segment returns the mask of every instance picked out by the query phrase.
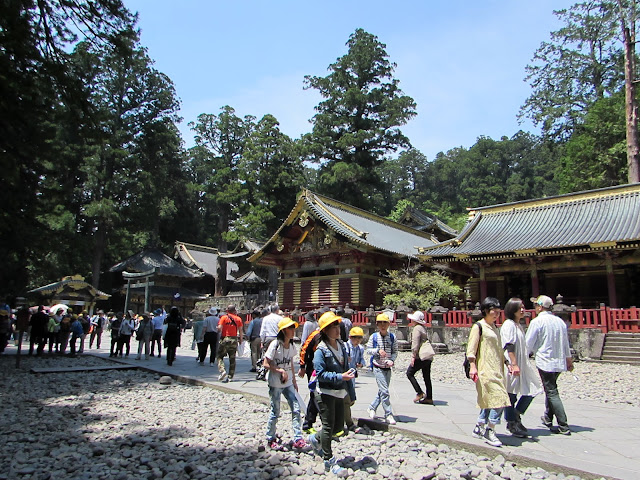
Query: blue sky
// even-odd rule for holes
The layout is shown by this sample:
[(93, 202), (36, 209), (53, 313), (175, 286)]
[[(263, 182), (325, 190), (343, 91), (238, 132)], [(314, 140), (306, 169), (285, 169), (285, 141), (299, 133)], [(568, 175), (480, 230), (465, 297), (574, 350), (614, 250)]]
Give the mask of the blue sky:
[(147, 48), (156, 68), (172, 79), (182, 103), (181, 115), (184, 119), (181, 129), (187, 147), (193, 146), (193, 135), (187, 124), (203, 113), (219, 113), (221, 106), (230, 105), (240, 116), (273, 114), (279, 121), (282, 131), (293, 138), (310, 131), (314, 108), (321, 99), (315, 90), (303, 90), (304, 75), (326, 76), (329, 65), (347, 52), (346, 41), (358, 27), (374, 34), (385, 45), (391, 61), (397, 64), (395, 75), (403, 91), (417, 102), (418, 115), (402, 128), (414, 146), (433, 161), (437, 153), (461, 146), (469, 149), (480, 135), (497, 139), (515, 134), (520, 129), (537, 133), (530, 123), (518, 124), (517, 112), (531, 91), (524, 79), (526, 67), (541, 42), (549, 40), (549, 33), (561, 26), (552, 10), (567, 8), (576, 2), (563, 0), (419, 0), (395, 2), (372, 0), (277, 1), (219, 0), (123, 0), (130, 10), (139, 12), (142, 44)]

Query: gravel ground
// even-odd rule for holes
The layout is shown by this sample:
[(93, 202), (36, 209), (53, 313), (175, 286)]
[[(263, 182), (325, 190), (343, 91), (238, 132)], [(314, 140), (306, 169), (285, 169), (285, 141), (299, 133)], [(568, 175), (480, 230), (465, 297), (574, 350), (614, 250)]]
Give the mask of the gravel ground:
[[(22, 358), (20, 370), (15, 370), (14, 357), (0, 356), (0, 395), (2, 403), (0, 424), (0, 479), (79, 480), (188, 479), (309, 479), (335, 476), (324, 472), (323, 463), (310, 453), (265, 450), (264, 433), (268, 411), (268, 405), (210, 388), (173, 383), (162, 386), (159, 375), (134, 370), (33, 375), (27, 372), (34, 364), (41, 367), (91, 365), (104, 365), (105, 361), (94, 357), (66, 358)], [(445, 444), (426, 444), (396, 433), (369, 431), (361, 435), (350, 435), (335, 445), (334, 452), (345, 469), (343, 477), (374, 479), (499, 479), (512, 480), (579, 479), (530, 467), (519, 467), (500, 455), (488, 457), (452, 448)], [(579, 363), (576, 367), (577, 378), (589, 379), (589, 390), (570, 375), (563, 375), (562, 394), (602, 401), (638, 405), (638, 385), (632, 375), (640, 373), (635, 366)], [(461, 375), (461, 358), (458, 354), (437, 356), (433, 365), (433, 378), (437, 381), (458, 382)], [(289, 422), (286, 415), (279, 421), (279, 431), (289, 437)], [(397, 363), (399, 371), (405, 369), (409, 355), (402, 353)]]

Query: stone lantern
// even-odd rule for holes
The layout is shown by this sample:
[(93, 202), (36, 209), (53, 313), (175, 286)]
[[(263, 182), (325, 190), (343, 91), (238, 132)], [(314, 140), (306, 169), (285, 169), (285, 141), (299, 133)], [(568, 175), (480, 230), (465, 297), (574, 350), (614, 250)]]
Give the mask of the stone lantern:
[(377, 315), (373, 303), (366, 310), (365, 316), (367, 319), (367, 324), (362, 326), (363, 329), (367, 338), (371, 335), (371, 333), (375, 331), (376, 327), (376, 317)]
[(409, 333), (408, 319), (407, 317), (410, 310), (404, 303), (404, 301), (401, 301), (396, 310), (396, 332), (398, 340), (398, 349), (402, 351), (410, 350), (411, 344)]
[(476, 301), (475, 307), (472, 311), (468, 312), (472, 319), (473, 324), (484, 317), (483, 313), (480, 309), (480, 303)]

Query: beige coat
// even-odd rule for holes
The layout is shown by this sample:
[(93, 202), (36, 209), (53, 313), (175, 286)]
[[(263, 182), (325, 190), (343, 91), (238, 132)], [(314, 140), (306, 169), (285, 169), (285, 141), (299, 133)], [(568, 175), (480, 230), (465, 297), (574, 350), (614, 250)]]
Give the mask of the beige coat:
[[(466, 354), (470, 361), (475, 359), (479, 378), (476, 384), (478, 407), (482, 409), (499, 408), (510, 406), (510, 401), (505, 386), (504, 359), (499, 332), (495, 326), (491, 326), (483, 319), (472, 327), (468, 341)], [(479, 335), (478, 325), (482, 328), (482, 339)]]

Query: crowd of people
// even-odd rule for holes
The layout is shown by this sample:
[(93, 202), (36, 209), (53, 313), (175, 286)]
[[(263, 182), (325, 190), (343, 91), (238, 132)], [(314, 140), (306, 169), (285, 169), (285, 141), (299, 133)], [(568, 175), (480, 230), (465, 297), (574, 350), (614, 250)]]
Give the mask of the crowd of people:
[[(364, 330), (353, 324), (342, 308), (326, 308), (306, 313), (298, 351), (293, 343), (298, 323), (287, 316), (274, 304), (254, 309), (246, 325), (237, 313), (235, 305), (228, 305), (224, 313), (214, 306), (194, 318), (192, 350), (197, 348), (197, 363), (203, 366), (208, 356), (210, 366), (217, 366), (220, 382), (231, 382), (235, 374), (238, 348), (250, 348), (251, 371), (263, 375), (269, 389), (270, 409), (265, 434), (267, 445), (275, 451), (287, 447), (277, 432), (281, 398), (285, 398), (290, 407), (292, 435), (288, 448), (301, 451), (313, 451), (322, 458), (326, 470), (338, 474), (342, 469), (332, 451), (331, 442), (350, 432), (360, 432), (351, 415), (351, 408), (357, 400), (355, 379), (362, 368), (370, 368), (377, 385), (377, 393), (367, 407), (368, 417), (394, 425), (396, 421), (389, 393), (394, 364), (398, 355), (398, 341), (390, 329), (391, 320), (385, 312), (376, 316), (376, 331), (364, 342)], [(481, 304), (482, 318), (471, 327), (467, 345), (468, 376), (476, 385), (479, 414), (471, 435), (493, 446), (502, 445), (495, 432), (504, 412), (507, 431), (518, 437), (527, 437), (529, 433), (521, 420), (534, 397), (544, 392), (546, 400), (542, 423), (557, 433), (570, 435), (567, 416), (558, 392), (557, 379), (560, 373), (573, 368), (566, 323), (552, 313), (553, 300), (543, 295), (532, 299), (537, 314), (525, 332), (522, 326), (524, 303), (520, 298), (511, 298), (504, 307), (505, 320), (499, 329), (496, 324), (501, 312), (500, 301), (488, 296)], [(175, 306), (167, 313), (163, 307), (144, 314), (98, 311), (95, 315), (59, 310), (48, 314), (41, 305), (29, 319), (29, 355), (42, 355), (47, 347), (49, 353), (76, 355), (84, 351), (86, 337), (90, 337), (88, 348), (100, 348), (103, 331), (110, 332), (110, 357), (129, 357), (132, 336), (138, 341), (137, 360), (160, 354), (163, 340), (168, 365), (173, 365), (186, 321)], [(430, 371), (434, 355), (423, 312), (416, 311), (408, 315), (411, 328), (411, 359), (406, 375), (416, 394), (414, 404), (435, 405)], [(11, 332), (10, 313), (0, 307), (0, 339), (4, 348)], [(304, 404), (298, 392), (298, 380), (307, 378), (310, 396), (302, 422)], [(425, 389), (415, 377), (420, 371)], [(321, 427), (319, 431), (314, 427), (319, 416)], [(535, 355), (535, 369), (528, 360)], [(295, 357), (300, 360), (296, 372)], [(377, 417), (380, 406), (383, 416)]]

